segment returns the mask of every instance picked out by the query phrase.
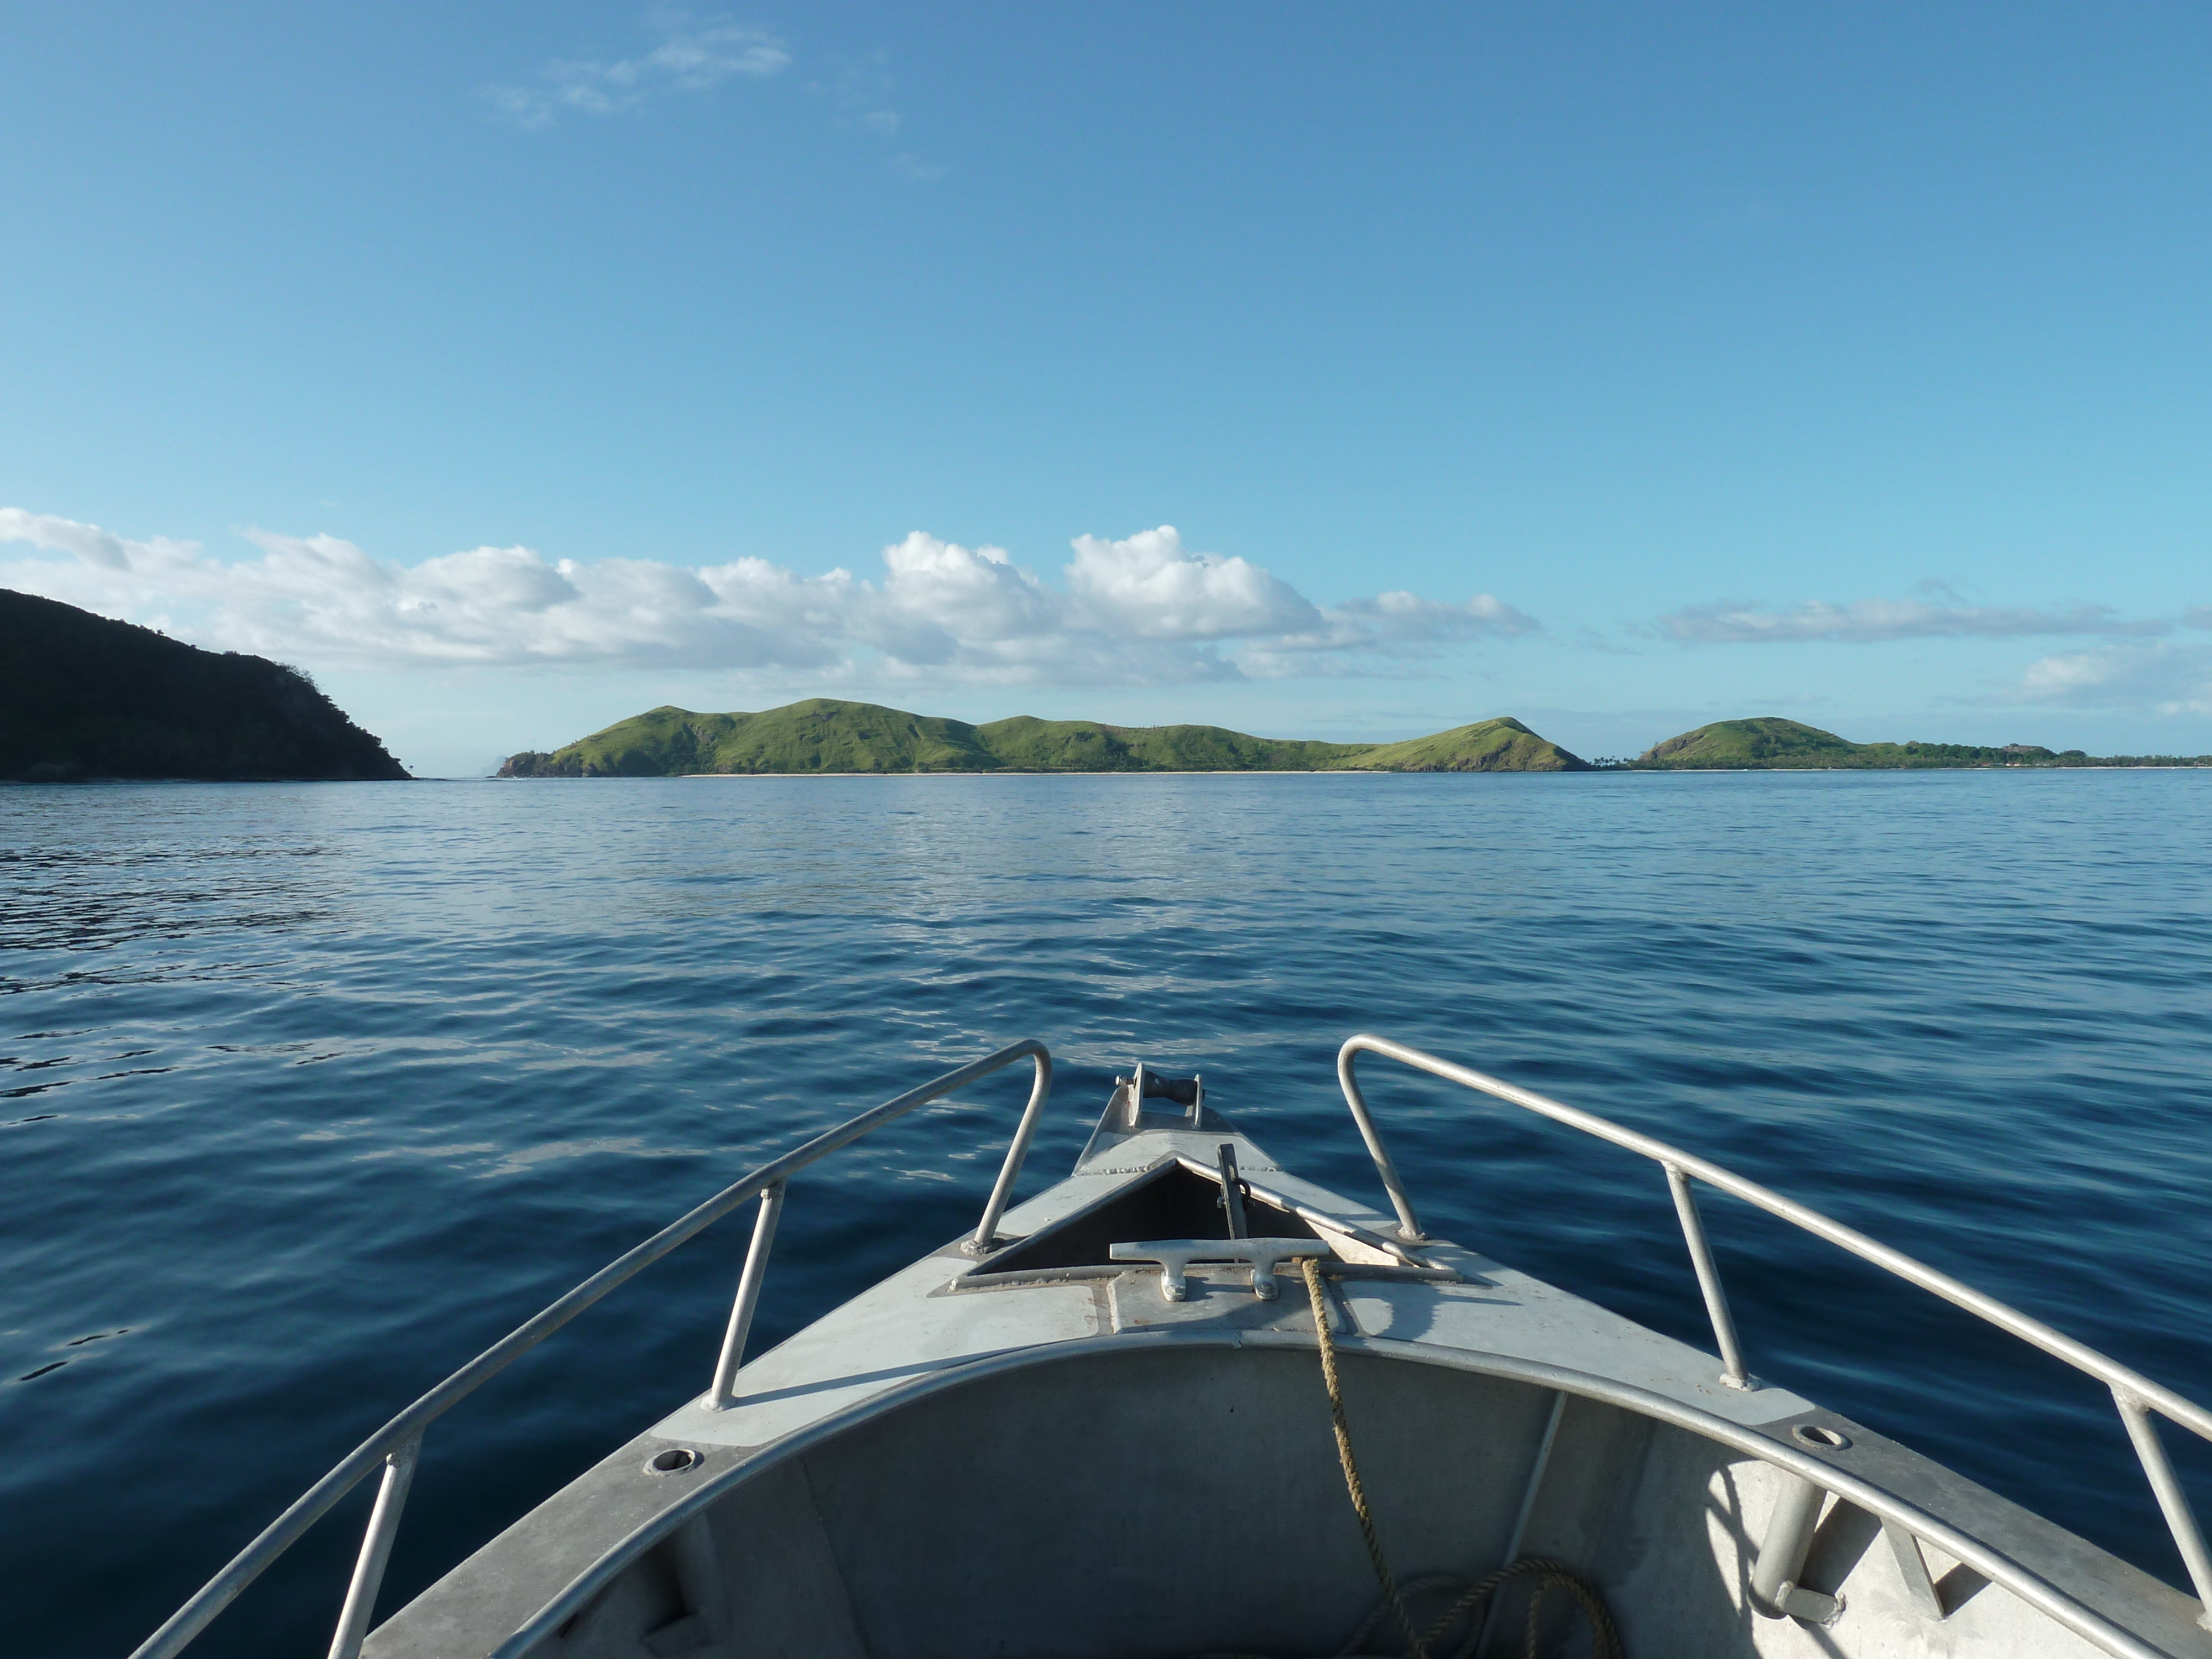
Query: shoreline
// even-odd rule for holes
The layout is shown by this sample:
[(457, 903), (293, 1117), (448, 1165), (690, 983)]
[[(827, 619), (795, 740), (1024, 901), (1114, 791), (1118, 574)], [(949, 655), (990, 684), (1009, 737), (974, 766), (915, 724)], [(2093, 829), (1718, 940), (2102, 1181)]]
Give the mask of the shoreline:
[(2138, 763), (2104, 765), (1744, 767), (1599, 767), (1539, 770), (1525, 769), (957, 769), (683, 773), (626, 778), (622, 775), (486, 778), (492, 781), (566, 783), (613, 781), (726, 781), (757, 779), (1127, 777), (1373, 777), (1663, 775), (1796, 775), (2013, 773), (2182, 772), (2212, 769), (2212, 765), (2191, 762), (2168, 765)]

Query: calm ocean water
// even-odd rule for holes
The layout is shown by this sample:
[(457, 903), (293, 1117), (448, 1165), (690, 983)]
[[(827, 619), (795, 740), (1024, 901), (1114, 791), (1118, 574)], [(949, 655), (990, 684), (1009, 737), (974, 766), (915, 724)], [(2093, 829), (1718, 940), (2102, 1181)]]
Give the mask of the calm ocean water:
[[(0, 1338), (0, 1649), (119, 1656), (289, 1501), (393, 1410), (592, 1269), (775, 1151), (960, 1060), (1024, 1035), (1052, 1045), (1060, 1078), (1024, 1190), (1065, 1172), (1117, 1070), (1139, 1059), (1206, 1073), (1209, 1096), (1288, 1164), (1359, 1192), (1374, 1185), (1333, 1082), (1333, 1050), (1357, 1028), (1395, 1035), (1680, 1141), (1981, 1285), (2203, 1400), (2212, 1381), (2212, 772), (1582, 776), (958, 778), (0, 789), (0, 1188), (6, 1223)], [(2179, 1570), (2109, 1404), (2094, 1384), (1714, 1194), (1705, 1203), (1753, 1368), (1914, 1444), (2172, 1578)], [(618, 1294), (433, 1429), (386, 1593), (387, 1608), (609, 1449), (705, 1385), (744, 1239), (733, 1218)], [(1644, 1162), (1370, 1060), (1367, 1087), (1430, 1225), (1709, 1346), (1662, 1176)], [(973, 1222), (1025, 1084), (1009, 1073), (967, 1103), (917, 1115), (795, 1183), (756, 1333), (757, 1349)], [(358, 1534), (358, 1497), (211, 1629), (196, 1653), (320, 1652)], [(2169, 1433), (2203, 1511), (2212, 1512), (2212, 1458)]]

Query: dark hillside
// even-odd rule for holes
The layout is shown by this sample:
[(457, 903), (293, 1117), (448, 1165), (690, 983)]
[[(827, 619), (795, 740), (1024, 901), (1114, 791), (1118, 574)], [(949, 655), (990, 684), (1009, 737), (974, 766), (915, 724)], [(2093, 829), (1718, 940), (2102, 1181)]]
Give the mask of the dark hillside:
[(215, 781), (404, 779), (408, 775), (376, 738), (356, 726), (300, 672), (258, 657), (201, 650), (143, 628), (104, 618), (56, 601), (0, 589), (0, 778), (36, 781), (97, 778), (172, 778)]

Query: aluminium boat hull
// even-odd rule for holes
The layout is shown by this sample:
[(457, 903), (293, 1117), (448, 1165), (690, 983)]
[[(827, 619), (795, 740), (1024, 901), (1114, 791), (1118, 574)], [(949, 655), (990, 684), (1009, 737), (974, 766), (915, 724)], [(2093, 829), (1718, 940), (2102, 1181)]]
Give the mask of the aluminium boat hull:
[[(2212, 1659), (2197, 1602), (2053, 1524), (1778, 1385), (1728, 1386), (1719, 1361), (1461, 1245), (1402, 1242), (1388, 1213), (1299, 1179), (1197, 1099), (1185, 1109), (1121, 1085), (1071, 1176), (1011, 1212), (985, 1253), (946, 1245), (738, 1370), (732, 1401), (690, 1401), (494, 1540), (368, 1637), (374, 1659), (792, 1654), (901, 1659), (974, 1655), (1334, 1654), (1377, 1608), (1378, 1583), (1339, 1463), (1313, 1302), (1287, 1256), (1275, 1298), (1260, 1297), (1250, 1261), (1190, 1264), (1181, 1300), (1158, 1259), (1114, 1260), (1170, 1240), (1229, 1242), (1221, 1156), (1229, 1148), (1249, 1232), (1323, 1250), (1322, 1309), (1339, 1362), (1341, 1400), (1382, 1552), (1422, 1621), (1451, 1599), (1425, 1580), (1466, 1581), (1528, 1556), (1562, 1561), (1601, 1590), (1635, 1659), (1806, 1655)], [(1518, 1650), (1522, 1601), (1506, 1589), (1485, 1651)], [(1546, 1616), (1543, 1638), (1579, 1655), (1588, 1639), (1564, 1600)], [(1405, 1638), (1386, 1623), (1368, 1650), (1404, 1651)]]

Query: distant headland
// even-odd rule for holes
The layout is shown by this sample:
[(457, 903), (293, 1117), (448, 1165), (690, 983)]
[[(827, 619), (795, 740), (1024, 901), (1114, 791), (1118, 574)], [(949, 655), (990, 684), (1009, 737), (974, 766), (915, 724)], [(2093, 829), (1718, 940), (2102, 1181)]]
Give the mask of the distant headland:
[(0, 779), (38, 782), (98, 779), (269, 780), (402, 780), (410, 775), (377, 738), (356, 725), (300, 672), (257, 656), (204, 651), (149, 629), (107, 619), (56, 601), (0, 588)]
[(1083, 720), (1050, 721), (1022, 715), (980, 726), (860, 702), (811, 699), (760, 713), (699, 714), (669, 706), (650, 710), (549, 753), (517, 753), (501, 768), (500, 776), (530, 778), (772, 774), (962, 772), (1476, 771), (1573, 771), (1590, 769), (1588, 763), (1507, 717), (1486, 720), (1404, 742), (1382, 744), (1264, 738), (1210, 726), (1121, 726)]
[(1721, 720), (1659, 742), (1627, 766), (1636, 769), (1918, 769), (1991, 768), (2178, 767), (2212, 765), (2212, 756), (2089, 756), (2078, 749), (2061, 751), (2027, 744), (1984, 746), (1917, 741), (1856, 743), (1801, 722), (1778, 716)]
[(2094, 757), (2019, 744), (1996, 747), (1919, 743), (1856, 743), (1778, 716), (1716, 722), (1664, 740), (1633, 760), (1586, 762), (1510, 717), (1498, 717), (1395, 743), (1367, 744), (1262, 738), (1206, 725), (1135, 726), (1018, 716), (979, 726), (861, 702), (816, 698), (758, 713), (702, 714), (663, 705), (549, 752), (525, 751), (509, 757), (497, 775), (520, 779), (774, 775), (1031, 772), (1587, 772), (1601, 770), (1786, 769), (2212, 765), (2212, 757)]

